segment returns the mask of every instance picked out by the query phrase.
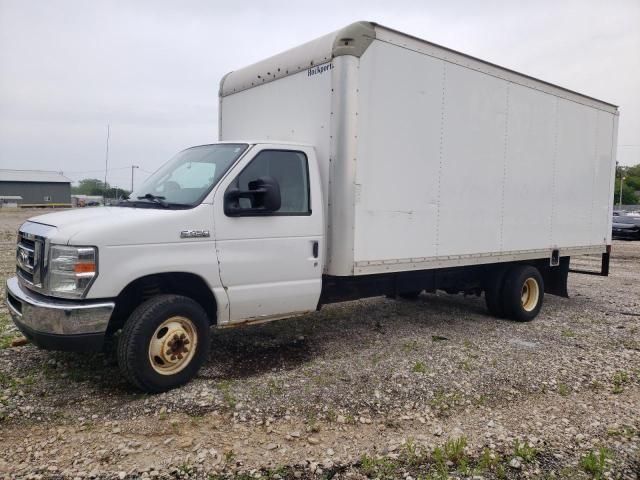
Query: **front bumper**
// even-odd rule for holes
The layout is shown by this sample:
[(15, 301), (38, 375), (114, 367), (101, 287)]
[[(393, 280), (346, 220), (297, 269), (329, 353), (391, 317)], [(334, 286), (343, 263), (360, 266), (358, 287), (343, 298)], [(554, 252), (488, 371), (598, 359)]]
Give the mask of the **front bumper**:
[(628, 230), (622, 229), (618, 230), (614, 229), (612, 232), (612, 236), (613, 238), (624, 239), (635, 239), (640, 240), (640, 232), (639, 232), (635, 230)]
[(71, 301), (51, 298), (31, 292), (22, 286), (16, 276), (7, 280), (6, 289), (6, 302), (13, 321), (23, 334), (36, 345), (42, 348), (52, 350), (95, 351), (101, 349), (110, 318), (115, 306), (114, 302)]

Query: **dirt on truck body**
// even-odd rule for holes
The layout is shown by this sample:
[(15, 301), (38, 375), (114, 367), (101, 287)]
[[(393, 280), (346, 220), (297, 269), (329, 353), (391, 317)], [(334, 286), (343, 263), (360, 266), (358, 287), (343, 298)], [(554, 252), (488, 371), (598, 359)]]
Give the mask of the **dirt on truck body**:
[[(539, 317), (531, 323), (516, 323), (489, 317), (482, 298), (424, 293), (414, 300), (371, 299), (332, 305), (306, 317), (236, 330), (213, 331), (210, 358), (195, 380), (183, 387), (158, 395), (139, 394), (120, 377), (112, 354), (87, 355), (41, 351), (31, 345), (11, 346), (19, 334), (12, 325), (5, 305), (0, 306), (0, 478), (448, 478), (638, 478), (640, 455), (640, 242), (614, 241), (610, 277), (570, 274), (570, 299), (549, 296)], [(15, 231), (33, 211), (0, 212), (0, 287), (15, 271)], [(598, 269), (599, 258), (580, 260), (580, 268)]]

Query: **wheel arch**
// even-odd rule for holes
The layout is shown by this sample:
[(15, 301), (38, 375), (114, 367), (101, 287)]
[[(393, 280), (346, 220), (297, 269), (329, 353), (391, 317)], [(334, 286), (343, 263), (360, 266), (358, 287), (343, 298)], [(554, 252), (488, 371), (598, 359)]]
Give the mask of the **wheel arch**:
[(201, 276), (188, 272), (164, 272), (144, 276), (130, 282), (118, 295), (115, 302), (116, 305), (110, 320), (107, 333), (113, 333), (122, 327), (126, 320), (136, 307), (153, 296), (161, 294), (171, 294), (182, 295), (196, 301), (204, 310), (209, 318), (211, 325), (217, 324), (217, 307), (218, 303), (212, 290)]

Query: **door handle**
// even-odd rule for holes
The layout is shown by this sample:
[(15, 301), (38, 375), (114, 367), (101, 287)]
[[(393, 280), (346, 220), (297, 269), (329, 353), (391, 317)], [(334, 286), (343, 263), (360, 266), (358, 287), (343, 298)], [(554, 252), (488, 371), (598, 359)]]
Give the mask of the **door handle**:
[(313, 241), (312, 244), (312, 253), (314, 258), (318, 258), (319, 252), (319, 242), (317, 241)]

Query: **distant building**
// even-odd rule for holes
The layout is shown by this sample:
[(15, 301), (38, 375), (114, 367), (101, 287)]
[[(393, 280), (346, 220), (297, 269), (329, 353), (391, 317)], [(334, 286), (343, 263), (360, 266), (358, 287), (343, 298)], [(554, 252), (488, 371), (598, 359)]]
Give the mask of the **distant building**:
[(20, 202), (22, 207), (37, 206), (58, 206), (60, 207), (71, 206), (71, 180), (58, 172), (34, 170), (16, 170), (0, 169), (0, 197), (22, 197)]
[(14, 196), (0, 195), (0, 208), (15, 208), (19, 207), (22, 202), (22, 197), (20, 196)]

